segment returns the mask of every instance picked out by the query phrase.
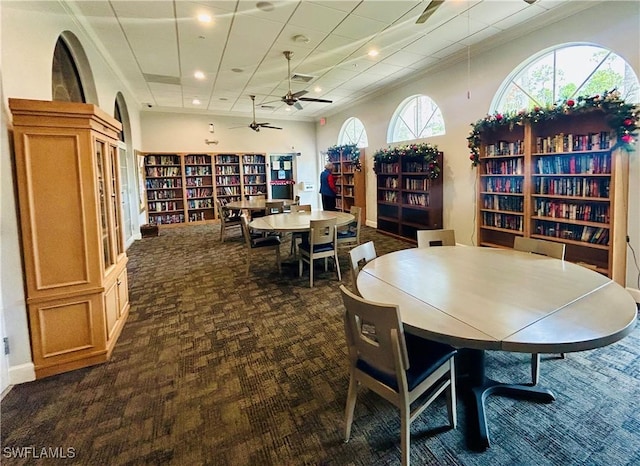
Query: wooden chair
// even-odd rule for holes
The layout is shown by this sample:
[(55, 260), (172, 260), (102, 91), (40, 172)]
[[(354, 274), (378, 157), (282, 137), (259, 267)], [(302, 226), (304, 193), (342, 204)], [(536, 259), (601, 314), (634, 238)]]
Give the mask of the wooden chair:
[(220, 241), (224, 242), (227, 229), (241, 228), (241, 213), (238, 211), (232, 211), (222, 206), (219, 200), (216, 199), (215, 202), (217, 212), (221, 223), (220, 228)]
[(274, 214), (283, 213), (284, 211), (284, 201), (266, 201), (265, 204), (265, 215), (270, 215)]
[[(406, 466), (410, 465), (410, 424), (439, 396), (445, 391), (450, 426), (455, 429), (457, 421), (454, 356), (457, 352), (451, 346), (404, 333), (398, 306), (368, 301), (348, 291), (345, 285), (340, 286), (345, 310), (345, 331), (348, 348), (350, 378), (345, 413), (345, 443), (349, 440), (357, 396), (358, 386), (362, 384), (400, 409), (402, 464)], [(410, 406), (419, 399), (413, 411)]]
[(326, 272), (328, 269), (328, 259), (333, 258), (339, 281), (341, 281), (341, 274), (339, 262), (336, 235), (336, 218), (324, 220), (310, 220), (310, 228), (309, 233), (302, 241), (298, 247), (299, 267), (299, 276), (302, 276), (304, 262), (309, 263), (310, 273), (310, 287), (313, 287), (314, 263), (315, 259), (324, 259), (325, 267)]
[(357, 206), (352, 206), (350, 209), (350, 213), (355, 216), (355, 220), (346, 226), (338, 229), (337, 237), (338, 239), (338, 247), (351, 247), (359, 245), (360, 243), (361, 215), (362, 208)]
[[(565, 252), (565, 244), (556, 242), (538, 239), (522, 237), (516, 236), (514, 242), (514, 249), (519, 251), (542, 255), (562, 260), (564, 260)], [(540, 373), (539, 367), (540, 363), (540, 354), (535, 353), (531, 355), (531, 364), (532, 384), (534, 385), (538, 384)], [(560, 359), (564, 359), (566, 354), (562, 353), (560, 355)]]
[(421, 230), (417, 231), (417, 247), (422, 248), (436, 246), (456, 246), (455, 235), (455, 231), (450, 229), (440, 229), (438, 230)]
[[(293, 232), (291, 236), (291, 242), (290, 255), (297, 258), (297, 241), (302, 239), (306, 232)], [(290, 213), (303, 212), (311, 212), (313, 207), (309, 204), (293, 204), (292, 203)]]
[(357, 277), (361, 269), (360, 265), (363, 264), (363, 265), (376, 258), (377, 256), (373, 241), (369, 241), (367, 242), (356, 246), (349, 250), (353, 286), (357, 291)]
[(251, 235), (247, 218), (243, 215), (241, 224), (247, 250), (246, 271), (246, 275), (248, 275), (250, 270), (251, 258), (255, 250), (260, 249), (266, 249), (266, 248), (275, 250), (277, 267), (279, 273), (281, 272), (280, 247), (281, 242), (278, 236), (256, 237)]

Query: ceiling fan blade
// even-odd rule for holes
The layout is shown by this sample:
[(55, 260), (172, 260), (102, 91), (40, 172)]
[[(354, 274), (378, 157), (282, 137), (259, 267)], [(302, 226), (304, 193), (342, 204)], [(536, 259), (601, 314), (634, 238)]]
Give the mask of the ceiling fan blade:
[(332, 103), (332, 101), (331, 100), (312, 98), (307, 98), (303, 97), (298, 100), (302, 101), (313, 102), (328, 103)]
[(300, 102), (297, 101), (293, 104), (296, 109), (301, 110), (303, 109), (302, 104), (301, 106)]
[(284, 128), (278, 127), (267, 125), (261, 125), (262, 128), (266, 128), (273, 129), (281, 130)]
[(423, 12), (420, 16), (416, 21), (416, 24), (421, 24), (425, 22), (444, 2), (444, 0), (431, 0)]
[(304, 95), (308, 93), (308, 91), (304, 90), (302, 90), (295, 93), (291, 94), (291, 97), (294, 98), (299, 98)]

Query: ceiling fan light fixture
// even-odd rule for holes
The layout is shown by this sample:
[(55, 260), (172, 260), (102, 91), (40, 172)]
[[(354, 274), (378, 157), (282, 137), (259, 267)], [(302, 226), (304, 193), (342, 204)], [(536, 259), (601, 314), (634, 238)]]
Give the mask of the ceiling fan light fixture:
[(232, 68), (231, 71), (235, 73), (240, 73), (244, 72), (244, 70), (240, 68)]
[(260, 1), (256, 3), (256, 8), (257, 8), (262, 11), (267, 12), (274, 11), (275, 7), (271, 2), (265, 1)]
[(292, 40), (297, 43), (309, 43), (310, 41), (310, 39), (306, 36), (302, 34), (297, 34), (292, 37)]
[(531, 4), (535, 3), (538, 0), (524, 0), (526, 3)]

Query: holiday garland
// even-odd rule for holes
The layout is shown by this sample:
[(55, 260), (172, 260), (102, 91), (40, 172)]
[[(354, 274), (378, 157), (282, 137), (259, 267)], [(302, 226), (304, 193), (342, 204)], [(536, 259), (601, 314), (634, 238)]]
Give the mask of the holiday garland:
[(615, 148), (620, 147), (629, 152), (633, 151), (633, 146), (640, 124), (640, 107), (635, 105), (626, 103), (620, 96), (620, 92), (615, 89), (596, 96), (581, 96), (574, 99), (567, 99), (559, 103), (544, 108), (537, 106), (529, 110), (521, 110), (515, 113), (496, 113), (485, 117), (472, 124), (472, 129), (468, 137), (468, 146), (471, 152), (470, 157), (473, 166), (477, 166), (479, 162), (479, 150), (481, 143), (481, 135), (483, 131), (507, 126), (511, 129), (516, 125), (522, 125), (526, 122), (535, 123), (557, 119), (565, 115), (572, 115), (584, 113), (591, 111), (603, 111), (607, 122), (615, 133), (617, 141)]
[(380, 163), (394, 163), (400, 160), (400, 158), (418, 160), (422, 162), (425, 167), (425, 172), (430, 179), (436, 179), (440, 174), (441, 168), (438, 162), (439, 152), (437, 146), (426, 143), (420, 144), (411, 144), (387, 148), (378, 150), (373, 156), (375, 164), (374, 169), (377, 174)]
[(360, 151), (356, 144), (348, 144), (346, 145), (336, 145), (329, 147), (325, 153), (329, 161), (333, 162), (337, 162), (341, 160), (347, 158), (351, 161), (354, 166), (354, 171), (361, 171)]

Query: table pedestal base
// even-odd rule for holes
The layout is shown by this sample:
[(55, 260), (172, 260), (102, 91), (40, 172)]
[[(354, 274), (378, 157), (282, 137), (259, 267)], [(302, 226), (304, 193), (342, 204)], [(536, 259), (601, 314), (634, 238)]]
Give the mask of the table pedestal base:
[(472, 448), (482, 451), (486, 450), (490, 445), (485, 408), (485, 402), (488, 396), (495, 394), (515, 398), (547, 403), (554, 401), (555, 397), (550, 390), (532, 386), (500, 383), (485, 376), (485, 351), (464, 349), (459, 352), (464, 359), (464, 365), (468, 367), (467, 377), (462, 386), (462, 390), (467, 392), (470, 397), (468, 414), (470, 415), (468, 420), (469, 428), (469, 443)]

